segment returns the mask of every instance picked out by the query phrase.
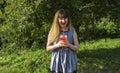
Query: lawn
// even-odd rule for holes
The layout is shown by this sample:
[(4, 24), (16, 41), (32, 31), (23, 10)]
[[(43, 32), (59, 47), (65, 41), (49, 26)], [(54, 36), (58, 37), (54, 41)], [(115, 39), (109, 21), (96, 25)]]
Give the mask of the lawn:
[(81, 45), (81, 49), (78, 52), (78, 73), (120, 73), (120, 39), (100, 39), (102, 40), (89, 41), (82, 43), (81, 43), (80, 47)]
[[(118, 38), (112, 39), (108, 38), (106, 39), (92, 40), (90, 41), (80, 42), (80, 47), (78, 51), (77, 50), (78, 60), (78, 73), (120, 73), (120, 52), (120, 38)], [(51, 52), (48, 52), (44, 49), (46, 48), (30, 48), (32, 49), (27, 49), (17, 50), (10, 52), (6, 52), (3, 50), (0, 51), (0, 73), (49, 73), (49, 68), (50, 58)]]

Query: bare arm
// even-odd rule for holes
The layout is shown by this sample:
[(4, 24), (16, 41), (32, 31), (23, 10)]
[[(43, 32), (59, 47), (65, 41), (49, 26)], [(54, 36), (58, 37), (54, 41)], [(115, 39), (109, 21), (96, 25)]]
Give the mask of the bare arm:
[(46, 48), (47, 51), (51, 51), (60, 47), (63, 47), (64, 46), (62, 41), (59, 41), (55, 44), (53, 44), (53, 41), (52, 43), (48, 34), (48, 38)]
[(46, 47), (47, 51), (51, 51), (60, 47), (68, 47), (73, 50), (76, 51), (79, 49), (79, 45), (77, 35), (77, 34), (74, 30), (73, 36), (73, 40), (74, 44), (70, 44), (69, 41), (67, 45), (64, 45), (62, 41), (57, 42), (59, 43), (53, 44), (53, 42), (51, 42), (49, 35), (48, 38)]
[(79, 47), (78, 39), (76, 31), (74, 31), (73, 36), (73, 40), (74, 44), (72, 44), (68, 43), (68, 47), (73, 50), (76, 51), (80, 48)]
[(53, 41), (52, 43), (48, 34), (48, 38), (46, 48), (47, 51), (51, 51), (59, 47), (59, 45), (57, 44), (53, 45)]

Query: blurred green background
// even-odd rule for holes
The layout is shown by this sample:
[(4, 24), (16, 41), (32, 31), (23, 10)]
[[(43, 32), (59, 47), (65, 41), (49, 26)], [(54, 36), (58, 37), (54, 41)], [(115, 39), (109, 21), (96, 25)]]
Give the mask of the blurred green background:
[(47, 40), (47, 36), (51, 26), (54, 16), (55, 12), (59, 9), (63, 8), (67, 10), (69, 12), (71, 19), (72, 24), (76, 30), (80, 44), (80, 49), (77, 54), (78, 54), (78, 65), (79, 65), (78, 69), (78, 73), (119, 73), (120, 71), (120, 63), (117, 62), (120, 61), (118, 50), (119, 52), (120, 50), (120, 41), (120, 1), (118, 0), (0, 0), (0, 71), (4, 73), (9, 73), (10, 70), (12, 70), (12, 73), (48, 73), (49, 69), (50, 53), (46, 52), (45, 48)]

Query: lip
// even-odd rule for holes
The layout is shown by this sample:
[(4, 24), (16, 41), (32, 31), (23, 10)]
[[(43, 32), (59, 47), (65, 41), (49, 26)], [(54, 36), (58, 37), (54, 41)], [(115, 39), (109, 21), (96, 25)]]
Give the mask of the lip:
[(62, 26), (63, 25), (67, 24), (65, 22), (61, 22)]
[(60, 23), (63, 25), (65, 25), (65, 23)]

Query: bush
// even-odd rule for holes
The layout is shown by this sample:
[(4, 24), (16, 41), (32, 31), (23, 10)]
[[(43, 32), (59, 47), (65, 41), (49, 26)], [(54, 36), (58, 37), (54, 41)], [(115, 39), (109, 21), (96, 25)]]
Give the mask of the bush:
[[(96, 38), (107, 36), (114, 36), (114, 34), (118, 36), (118, 38), (120, 34), (119, 23), (119, 17), (118, 13), (119, 9), (119, 4), (117, 1), (103, 2), (105, 1), (102, 2), (98, 0), (94, 1), (92, 0), (88, 1), (80, 0), (73, 1), (65, 0), (56, 1), (48, 0), (33, 0), (35, 1), (29, 0), (1, 0), (0, 3), (0, 38), (1, 48), (7, 48), (11, 49), (22, 48), (26, 47), (27, 48), (33, 47), (38, 46), (36, 47), (45, 46), (46, 44), (48, 32), (49, 30), (55, 13), (58, 9), (63, 8), (67, 10), (71, 16), (72, 24), (75, 28), (78, 34), (79, 38), (79, 40), (84, 39), (82, 40)], [(100, 36), (98, 36), (98, 33), (100, 33)], [(110, 16), (107, 18), (105, 17)], [(112, 8), (113, 10), (110, 9)]]
[[(117, 31), (115, 30), (118, 30), (117, 25), (112, 21), (108, 18), (101, 18), (101, 19), (98, 23), (97, 21), (96, 27), (100, 33), (101, 35), (102, 33), (101, 37), (103, 34), (107, 34), (104, 36), (114, 36), (114, 35)], [(101, 33), (101, 31), (102, 31), (102, 32)]]
[[(4, 7), (4, 11), (3, 15), (5, 16), (4, 20), (5, 20), (0, 28), (1, 32), (0, 30), (0, 35), (2, 43), (3, 43), (2, 47), (5, 48), (9, 48), (13, 49), (14, 48), (31, 47), (33, 43), (34, 43), (38, 44), (35, 46), (39, 46), (44, 44), (42, 43), (45, 43), (46, 39), (46, 35), (48, 30), (49, 25), (46, 20), (44, 20), (45, 15), (41, 8), (43, 4), (42, 5), (41, 1), (37, 0), (34, 1), (22, 0), (23, 1), (19, 0), (14, 1), (12, 0), (9, 0), (5, 1), (7, 4), (5, 8)], [(42, 44), (40, 44), (41, 42)]]

